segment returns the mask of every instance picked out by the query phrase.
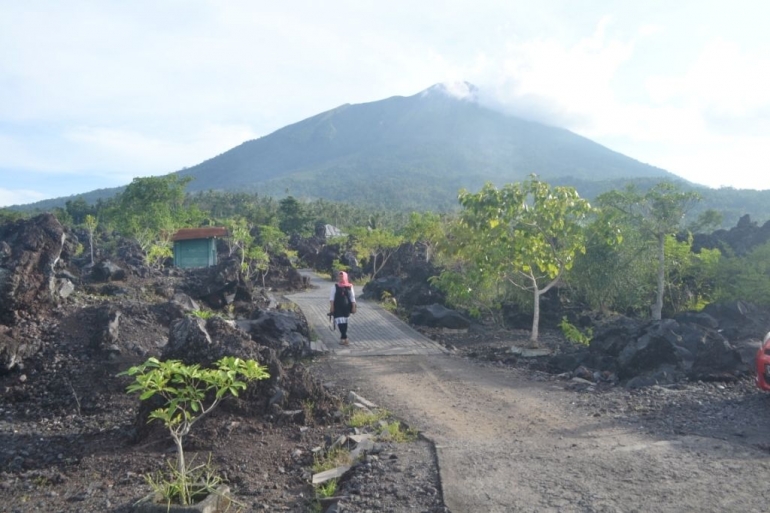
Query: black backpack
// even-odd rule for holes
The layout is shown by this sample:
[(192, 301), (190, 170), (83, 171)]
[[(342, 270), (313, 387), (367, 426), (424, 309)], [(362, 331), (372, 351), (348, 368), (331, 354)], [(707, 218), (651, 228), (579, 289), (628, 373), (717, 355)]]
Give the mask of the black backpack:
[(350, 294), (351, 290), (350, 287), (341, 287), (337, 284), (335, 284), (336, 292), (335, 290), (334, 309), (334, 317), (348, 317), (351, 313), (351, 301)]

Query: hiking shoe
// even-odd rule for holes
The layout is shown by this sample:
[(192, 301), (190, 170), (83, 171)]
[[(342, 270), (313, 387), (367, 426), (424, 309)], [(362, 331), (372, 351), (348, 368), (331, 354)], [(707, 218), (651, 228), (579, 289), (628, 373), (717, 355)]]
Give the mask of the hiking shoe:
[(340, 341), (340, 345), (345, 345), (345, 346), (349, 345), (349, 341), (346, 339), (341, 339)]

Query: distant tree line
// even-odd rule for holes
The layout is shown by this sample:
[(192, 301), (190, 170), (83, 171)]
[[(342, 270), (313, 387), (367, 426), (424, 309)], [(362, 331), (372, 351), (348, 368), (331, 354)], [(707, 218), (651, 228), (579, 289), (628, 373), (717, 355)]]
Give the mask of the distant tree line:
[[(452, 212), (377, 210), (346, 202), (300, 200), (290, 195), (280, 200), (254, 193), (208, 192), (184, 194), (187, 179), (174, 175), (136, 179), (118, 196), (91, 204), (78, 197), (53, 211), (62, 223), (88, 234), (91, 256), (95, 245), (115, 234), (131, 240), (141, 249), (149, 266), (161, 266), (171, 257), (171, 235), (181, 227), (227, 226), (229, 254), (238, 258), (244, 273), (263, 282), (271, 270), (271, 261), (279, 255), (296, 260), (289, 243), (291, 236), (308, 237), (330, 223), (348, 235), (334, 242), (355, 253), (373, 278), (377, 277), (395, 252), (405, 243), (421, 249), (438, 270), (431, 282), (445, 293), (450, 306), (501, 323), (504, 305), (513, 304), (532, 315), (532, 338), (537, 341), (540, 297), (554, 289), (568, 303), (603, 312), (615, 312), (656, 319), (687, 310), (699, 310), (713, 301), (743, 299), (770, 307), (770, 243), (756, 247), (744, 256), (717, 249), (692, 251), (693, 234), (712, 230), (723, 222), (718, 211), (697, 209), (703, 199), (698, 193), (673, 183), (659, 183), (649, 187), (630, 186), (601, 194), (590, 204), (573, 187), (548, 184), (534, 176), (527, 180), (498, 187), (489, 183), (476, 192), (460, 191), (457, 208)], [(12, 221), (28, 214), (2, 209), (0, 221)]]

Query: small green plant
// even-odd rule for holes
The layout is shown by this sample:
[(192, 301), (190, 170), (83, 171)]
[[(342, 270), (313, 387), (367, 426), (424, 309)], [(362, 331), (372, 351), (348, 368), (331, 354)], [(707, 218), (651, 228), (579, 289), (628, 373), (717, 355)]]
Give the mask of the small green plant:
[(351, 413), (347, 421), (347, 426), (355, 428), (360, 428), (368, 426), (372, 426), (379, 421), (388, 417), (388, 412), (384, 410), (377, 410), (373, 412), (365, 410), (357, 409)]
[(332, 269), (331, 276), (333, 281), (336, 281), (338, 272), (343, 271), (348, 271), (349, 267), (341, 263), (338, 258), (332, 261)]
[(397, 301), (395, 297), (393, 297), (391, 293), (387, 291), (383, 291), (381, 295), (381, 306), (387, 310), (393, 313), (397, 308)]
[(158, 242), (159, 243), (154, 243), (149, 246), (146, 253), (146, 259), (148, 266), (160, 269), (166, 260), (173, 257), (173, 252), (171, 247), (168, 243)]
[(566, 339), (572, 342), (587, 346), (590, 342), (593, 336), (593, 331), (590, 327), (586, 329), (585, 333), (568, 321), (566, 317), (563, 317), (559, 325)]
[(309, 399), (302, 402), (301, 406), (305, 417), (305, 423), (307, 424), (312, 421), (315, 408), (315, 403)]
[(334, 496), (338, 488), (338, 479), (332, 479), (321, 484), (316, 487), (316, 496), (319, 498), (328, 498)]
[(417, 439), (418, 435), (418, 431), (412, 428), (404, 428), (399, 421), (393, 421), (382, 426), (379, 430), (379, 437), (390, 440), (397, 443), (404, 443), (411, 442)]
[(211, 318), (217, 316), (218, 314), (212, 311), (200, 310), (193, 310), (188, 313), (193, 316), (202, 319), (206, 320)]
[(341, 447), (334, 447), (325, 454), (320, 456), (315, 454), (314, 458), (314, 463), (312, 469), (314, 473), (318, 473), (338, 467), (352, 464), (352, 458), (348, 449)]
[(166, 499), (168, 505), (172, 504), (172, 498), (182, 495), (184, 483), (189, 483), (188, 493), (191, 503), (201, 500), (213, 492), (223, 481), (213, 468), (209, 457), (207, 463), (192, 467), (187, 469), (187, 477), (182, 476), (172, 462), (168, 461), (168, 476), (159, 470), (153, 474), (148, 474), (144, 476), (146, 482), (156, 494)]
[(39, 475), (33, 479), (33, 484), (34, 484), (39, 487), (45, 487), (51, 485), (51, 482), (47, 477)]
[(197, 364), (188, 365), (176, 360), (161, 361), (153, 357), (142, 364), (131, 368), (119, 375), (134, 376), (135, 382), (127, 387), (127, 392), (140, 394), (140, 400), (147, 400), (157, 395), (166, 403), (149, 414), (148, 422), (159, 420), (168, 428), (177, 450), (177, 460), (167, 480), (155, 479), (149, 483), (155, 482), (168, 501), (188, 505), (194, 500), (194, 496), (200, 493), (196, 483), (201, 477), (201, 467), (188, 469), (184, 458), (183, 440), (195, 423), (209, 413), (228, 395), (238, 396), (239, 392), (245, 389), (249, 381), (265, 379), (269, 377), (265, 367), (252, 360), (244, 360), (234, 357), (224, 357), (217, 361), (214, 368), (204, 369)]

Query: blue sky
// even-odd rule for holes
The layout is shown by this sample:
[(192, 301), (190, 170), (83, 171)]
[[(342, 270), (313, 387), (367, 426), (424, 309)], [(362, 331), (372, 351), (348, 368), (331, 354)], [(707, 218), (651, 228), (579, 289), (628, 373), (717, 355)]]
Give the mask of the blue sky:
[(0, 0), (0, 207), (127, 184), (134, 177), (164, 174), (197, 164), (242, 143), (341, 104), (374, 101), (396, 95), (412, 95), (436, 83), (467, 81), (481, 88), (483, 99), (511, 113), (569, 129), (629, 156), (666, 169), (689, 180), (714, 187), (770, 189), (770, 34), (765, 25), (770, 16), (770, 3), (755, 1), (518, 1), (289, 1), (285, 2), (176, 0), (90, 1)]

